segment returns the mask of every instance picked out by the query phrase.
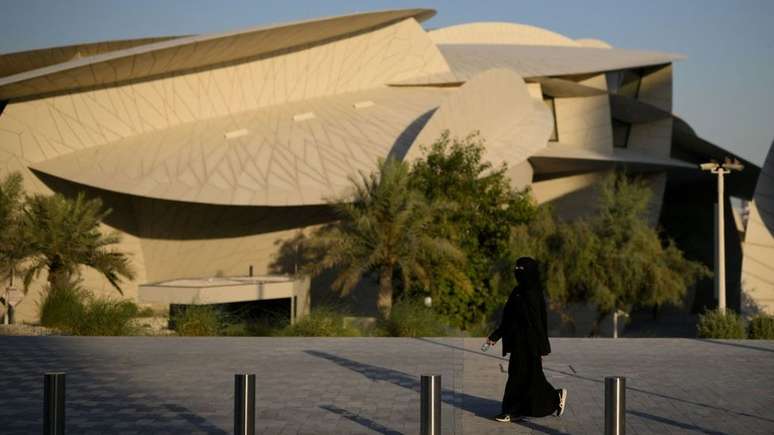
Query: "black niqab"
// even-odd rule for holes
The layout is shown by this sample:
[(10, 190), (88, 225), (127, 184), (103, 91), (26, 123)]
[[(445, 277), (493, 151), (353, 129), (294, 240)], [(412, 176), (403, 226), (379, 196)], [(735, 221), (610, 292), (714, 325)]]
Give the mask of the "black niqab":
[(551, 352), (547, 334), (547, 323), (546, 306), (541, 284), (538, 261), (530, 257), (521, 257), (516, 262), (513, 271), (518, 284), (512, 291), (505, 306), (500, 326), (489, 337), (495, 341), (503, 338), (503, 356), (513, 351), (514, 344), (518, 341), (527, 342), (529, 352), (539, 355), (547, 355)]
[(538, 265), (537, 261), (529, 257), (522, 257), (518, 259), (514, 268), (514, 277), (516, 278), (518, 285), (517, 289), (524, 290), (539, 290), (540, 283)]
[(558, 406), (558, 393), (547, 381), (542, 369), (542, 356), (548, 355), (551, 351), (547, 334), (546, 305), (537, 261), (529, 257), (518, 258), (513, 270), (514, 275), (518, 283), (510, 295), (503, 311), (503, 317), (498, 327), (488, 338), (493, 341), (502, 340), (503, 355), (511, 354), (508, 371), (509, 375), (502, 403), (502, 412), (513, 415), (532, 416), (545, 416), (555, 411)]

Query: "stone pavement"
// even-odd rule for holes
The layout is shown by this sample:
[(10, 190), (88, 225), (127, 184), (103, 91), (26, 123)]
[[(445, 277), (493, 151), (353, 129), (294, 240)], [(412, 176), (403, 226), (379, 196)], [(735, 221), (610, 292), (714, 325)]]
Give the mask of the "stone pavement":
[(482, 339), (442, 338), (414, 339), (372, 338), (204, 338), (148, 337), (91, 338), (71, 337), (0, 337), (0, 434), (41, 433), (42, 376), (45, 371), (67, 371), (67, 428), (69, 434), (232, 433), (234, 373), (257, 373), (257, 432), (271, 434), (417, 434), (419, 421), (419, 374), (437, 373), (443, 375), (443, 433), (487, 434), (506, 433), (601, 434), (603, 419), (603, 377), (609, 374), (627, 376), (627, 434), (709, 433), (714, 434), (774, 434), (774, 342), (673, 339), (551, 339), (554, 352), (544, 360), (546, 375), (555, 386), (569, 388), (568, 409), (564, 416), (529, 419), (523, 423), (501, 424), (487, 418), (497, 413), (506, 376), (500, 372), (499, 345), (484, 355), (478, 349)]

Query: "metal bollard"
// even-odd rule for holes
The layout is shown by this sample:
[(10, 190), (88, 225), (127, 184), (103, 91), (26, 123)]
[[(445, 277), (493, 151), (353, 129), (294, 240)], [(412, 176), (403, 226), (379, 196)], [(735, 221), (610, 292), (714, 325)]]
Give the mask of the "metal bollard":
[(605, 435), (625, 435), (625, 421), (626, 405), (625, 401), (626, 385), (626, 377), (613, 376), (615, 377), (605, 377)]
[(65, 432), (65, 373), (46, 373), (44, 376), (44, 388), (43, 435), (63, 435)]
[(420, 435), (441, 435), (441, 375), (421, 375), (421, 398), (420, 421)]
[(234, 420), (234, 435), (255, 435), (255, 374), (235, 374), (235, 381)]

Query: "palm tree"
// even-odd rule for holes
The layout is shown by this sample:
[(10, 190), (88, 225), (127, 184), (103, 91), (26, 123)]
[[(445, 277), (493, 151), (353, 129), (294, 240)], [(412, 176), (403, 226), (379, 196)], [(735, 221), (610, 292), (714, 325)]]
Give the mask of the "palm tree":
[(433, 236), (431, 228), (435, 214), (443, 212), (449, 205), (429, 204), (422, 195), (409, 187), (409, 168), (407, 164), (393, 159), (379, 161), (377, 171), (368, 175), (361, 173), (359, 178), (351, 178), (355, 190), (351, 196), (333, 204), (341, 221), (320, 228), (307, 243), (311, 251), (320, 253), (318, 261), (306, 270), (316, 274), (326, 269), (338, 268), (338, 275), (332, 285), (344, 294), (348, 293), (365, 274), (374, 273), (378, 275), (378, 288), (377, 309), (385, 318), (391, 311), (394, 287), (393, 276), (398, 273), (406, 289), (416, 280), (426, 288), (430, 288), (431, 268), (443, 268), (450, 271), (456, 278), (457, 284), (469, 289), (470, 284), (461, 272), (465, 259), (461, 250), (445, 239)]
[(82, 265), (90, 267), (101, 273), (119, 293), (123, 294), (119, 285), (122, 278), (133, 279), (134, 273), (127, 255), (109, 248), (120, 241), (120, 236), (115, 231), (104, 235), (99, 229), (100, 223), (111, 211), (102, 209), (102, 202), (98, 199), (87, 200), (81, 192), (75, 199), (69, 199), (58, 193), (52, 196), (36, 195), (28, 198), (25, 210), (24, 232), (33, 253), (24, 277), (25, 288), (42, 270), (47, 270), (50, 288), (72, 285), (74, 276), (78, 274), (78, 268)]
[[(19, 266), (29, 255), (29, 247), (24, 238), (21, 229), (23, 202), (22, 176), (18, 173), (11, 173), (0, 181), (0, 278), (8, 281), (8, 288), (12, 288), (14, 276), (19, 270)], [(4, 324), (8, 322), (10, 309), (8, 302), (8, 293), (6, 289), (5, 296)]]

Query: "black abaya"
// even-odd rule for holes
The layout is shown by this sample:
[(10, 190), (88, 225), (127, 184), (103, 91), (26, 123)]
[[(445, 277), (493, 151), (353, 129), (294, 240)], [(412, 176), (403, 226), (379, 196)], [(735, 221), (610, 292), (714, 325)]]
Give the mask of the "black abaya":
[(547, 337), (546, 306), (540, 286), (537, 264), (533, 259), (518, 259), (516, 276), (519, 283), (510, 296), (503, 311), (503, 317), (499, 326), (488, 338), (493, 341), (503, 338), (503, 354), (510, 353), (508, 377), (502, 404), (502, 413), (517, 416), (528, 416), (539, 417), (548, 415), (556, 411), (559, 405), (559, 393), (546, 379), (542, 367), (542, 357), (550, 353), (550, 344)]
[[(517, 351), (511, 354), (508, 369), (508, 377), (502, 402), (502, 413), (518, 416), (525, 416), (540, 417), (549, 415), (556, 411), (559, 405), (559, 396), (557, 391), (545, 378), (542, 367), (542, 360), (540, 355)], [(526, 343), (518, 345), (522, 348), (527, 347)]]

